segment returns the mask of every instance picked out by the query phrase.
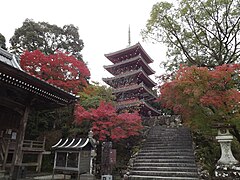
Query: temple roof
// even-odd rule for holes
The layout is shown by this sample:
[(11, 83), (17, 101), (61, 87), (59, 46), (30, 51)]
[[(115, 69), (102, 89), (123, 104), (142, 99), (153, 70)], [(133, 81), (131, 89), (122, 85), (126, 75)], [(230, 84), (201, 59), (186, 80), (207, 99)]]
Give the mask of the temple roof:
[(19, 70), (23, 71), (20, 66), (18, 62), (17, 63), (17, 59), (16, 56), (1, 48), (0, 49), (0, 61), (5, 63)]
[(142, 110), (146, 109), (145, 110), (146, 112), (151, 111), (151, 115), (157, 115), (155, 116), (162, 114), (159, 111), (143, 100), (136, 100), (131, 102), (127, 102), (125, 103), (124, 101), (120, 103), (117, 104), (117, 109), (124, 109), (128, 107), (134, 107), (138, 106), (141, 107)]
[(30, 96), (34, 96), (34, 102), (32, 102), (32, 106), (36, 108), (42, 109), (52, 107), (57, 107), (66, 105), (75, 102), (77, 98), (74, 94), (69, 93), (40, 79), (30, 75), (23, 71), (19, 65), (14, 55), (0, 48), (0, 83), (1, 87), (4, 87), (12, 91), (17, 95), (24, 101), (25, 98), (29, 98)]
[(139, 63), (143, 68), (146, 73), (146, 74), (151, 75), (155, 73), (155, 72), (145, 61), (139, 54), (138, 56), (131, 58), (127, 60), (116, 63), (112, 65), (103, 66), (105, 69), (113, 75), (117, 74), (116, 73), (115, 69), (117, 68), (121, 68), (127, 66), (131, 66), (129, 67), (137, 65)]
[(141, 89), (141, 92), (146, 92), (155, 99), (158, 97), (151, 91), (153, 90), (151, 90), (144, 85), (144, 83), (139, 83), (141, 84), (136, 84), (120, 88), (116, 89), (113, 90), (114, 95), (115, 94), (124, 92), (139, 91), (137, 90)]
[(120, 62), (124, 60), (129, 59), (136, 56), (141, 55), (147, 63), (152, 63), (153, 61), (149, 55), (146, 52), (143, 48), (140, 43), (138, 43), (134, 45), (121, 50), (117, 51), (107, 54), (105, 54), (105, 58), (106, 56), (111, 62), (116, 63)]
[(92, 145), (90, 146), (94, 147), (94, 144), (90, 138), (71, 138), (63, 139), (61, 138), (56, 144), (51, 147), (56, 150), (59, 149), (65, 149), (80, 150), (88, 145)]
[(103, 78), (103, 81), (112, 87), (115, 88), (118, 86), (116, 85), (114, 85), (113, 81), (117, 81), (121, 79), (121, 78), (125, 78), (131, 76), (136, 75), (140, 78), (142, 79), (142, 80), (147, 86), (152, 88), (152, 87), (156, 86), (156, 83), (150, 78), (148, 76), (143, 70), (141, 67), (140, 69), (132, 71), (130, 71), (126, 73), (118, 75), (114, 77), (108, 78)]

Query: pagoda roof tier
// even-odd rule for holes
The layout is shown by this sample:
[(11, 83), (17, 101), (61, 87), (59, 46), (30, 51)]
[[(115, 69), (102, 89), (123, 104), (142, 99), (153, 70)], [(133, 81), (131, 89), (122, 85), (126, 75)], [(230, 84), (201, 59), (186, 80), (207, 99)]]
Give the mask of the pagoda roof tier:
[(138, 65), (138, 62), (140, 66), (143, 67), (143, 68), (146, 73), (146, 74), (151, 75), (155, 73), (155, 72), (146, 62), (139, 54), (138, 56), (134, 57), (131, 58), (124, 61), (122, 61), (112, 65), (103, 66), (105, 69), (113, 75), (117, 74), (116, 73), (115, 69), (120, 68), (127, 66), (133, 66)]
[(138, 43), (134, 45), (118, 51), (107, 54), (105, 54), (105, 57), (109, 59), (111, 62), (116, 63), (123, 61), (127, 59), (129, 59), (136, 56), (141, 55), (147, 63), (152, 63), (153, 61), (149, 55), (146, 52), (143, 48), (140, 43)]
[(114, 95), (115, 94), (125, 92), (132, 92), (141, 90), (141, 92), (146, 92), (148, 94), (148, 98), (150, 96), (154, 98), (152, 99), (156, 99), (158, 97), (143, 83), (139, 83), (141, 84), (136, 84), (120, 88), (116, 89), (113, 90)]
[(156, 84), (153, 80), (149, 78), (147, 74), (144, 72), (142, 68), (137, 69), (139, 70), (129, 71), (126, 73), (118, 75), (114, 77), (108, 78), (103, 78), (102, 80), (109, 85), (114, 88), (117, 88), (117, 84), (115, 83), (114, 82), (114, 81), (118, 81), (123, 78), (126, 78), (130, 76), (137, 76), (143, 80), (143, 81), (147, 86), (152, 88), (152, 87), (156, 86)]
[(134, 100), (128, 101), (123, 101), (117, 104), (117, 109), (119, 110), (124, 109), (130, 107), (141, 107), (141, 111), (145, 110), (143, 111), (148, 112), (146, 113), (147, 115), (150, 110), (152, 116), (153, 114), (154, 116), (162, 114), (159, 111), (143, 100), (135, 99)]

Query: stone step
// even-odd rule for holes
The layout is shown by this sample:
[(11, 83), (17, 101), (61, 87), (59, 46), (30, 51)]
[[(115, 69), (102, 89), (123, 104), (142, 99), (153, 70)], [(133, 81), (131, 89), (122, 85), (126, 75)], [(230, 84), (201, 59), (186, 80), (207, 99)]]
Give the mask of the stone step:
[(153, 149), (159, 149), (157, 148), (162, 149), (167, 149), (165, 150), (169, 149), (173, 149), (171, 148), (178, 149), (185, 149), (189, 148), (187, 149), (192, 149), (192, 145), (183, 145), (185, 144), (179, 145), (165, 144), (157, 144), (155, 145), (145, 145), (141, 148), (146, 149), (150, 149), (148, 150)]
[(191, 158), (192, 159), (146, 159), (136, 158), (134, 162), (135, 163), (143, 162), (146, 163), (146, 162), (151, 163), (160, 163), (158, 162), (165, 163), (170, 163), (174, 162), (181, 163), (194, 163), (195, 165), (195, 159)]
[(192, 148), (192, 138), (190, 132), (188, 128), (167, 128), (156, 126), (150, 130), (147, 138), (143, 145), (141, 150), (137, 155), (133, 163), (133, 166), (130, 172), (130, 180), (133, 179), (133, 180), (138, 179), (138, 180), (145, 179), (186, 179), (184, 180), (190, 179), (194, 180), (198, 179), (197, 167), (195, 161), (194, 152)]
[(148, 134), (147, 139), (156, 138), (178, 138), (182, 137), (187, 138), (191, 137), (191, 134), (182, 133), (182, 134), (174, 132), (175, 133), (161, 132), (163, 133)]
[(192, 135), (191, 134), (189, 131), (189, 130), (172, 129), (171, 129), (166, 129), (168, 130), (156, 131), (152, 130), (154, 131), (149, 130), (151, 131), (147, 134), (150, 136), (160, 135), (171, 134), (175, 136), (179, 135), (180, 136)]
[(170, 159), (195, 159), (195, 157), (193, 156), (176, 155), (170, 155), (166, 156), (158, 155), (160, 156), (152, 155), (146, 156), (142, 156), (138, 155), (140, 156), (136, 157), (136, 159), (147, 159), (145, 160), (152, 159), (167, 159), (165, 160)]
[(150, 171), (165, 171), (169, 172), (173, 171), (190, 172), (197, 172), (197, 167), (189, 167), (185, 166), (171, 167), (154, 167), (142, 166), (140, 167), (135, 167), (131, 169), (134, 171), (147, 171), (145, 170)]
[(174, 151), (176, 152), (169, 151), (169, 152), (164, 151), (160, 152), (159, 151), (151, 152), (147, 151), (145, 152), (141, 152), (137, 155), (140, 156), (181, 156), (179, 155), (186, 156), (193, 156), (193, 152), (190, 151), (186, 152), (183, 151), (179, 152)]
[(182, 131), (175, 130), (171, 131), (166, 131), (154, 132), (150, 132), (148, 135), (148, 137), (158, 136), (162, 136), (161, 135), (165, 137), (167, 137), (164, 135), (173, 135), (171, 136), (167, 136), (170, 137), (181, 137), (190, 136), (192, 135), (188, 132), (186, 131)]
[(186, 141), (189, 142), (187, 141), (191, 142), (191, 141), (190, 137), (186, 138), (187, 137), (183, 138), (164, 138), (158, 137), (160, 138), (152, 138), (146, 139), (146, 142), (160, 142), (169, 141), (173, 142), (171, 141), (178, 142), (176, 141), (184, 142)]
[(163, 143), (157, 142), (153, 142), (155, 143), (148, 143), (144, 144), (143, 148), (144, 147), (151, 147), (155, 146), (159, 147), (164, 146), (172, 146), (174, 143), (174, 146), (185, 146), (189, 147), (190, 146), (191, 148), (192, 144), (193, 143), (188, 142), (184, 143), (183, 141), (183, 143), (177, 142), (176, 143), (172, 142), (161, 142)]
[(179, 138), (181, 137), (175, 138), (163, 138), (159, 137), (157, 138), (149, 138), (145, 140), (148, 142), (153, 142), (158, 141), (162, 142), (167, 141), (172, 141), (170, 142), (174, 141), (178, 141), (181, 140), (182, 142), (189, 141), (191, 142), (191, 138), (189, 137), (185, 138), (187, 137), (183, 138)]
[(132, 171), (131, 170), (130, 175), (143, 175), (148, 176), (146, 175), (154, 176), (158, 176), (173, 177), (198, 177), (198, 173), (196, 172), (190, 172), (174, 171), (169, 172), (167, 171), (134, 171), (136, 170)]
[(179, 152), (183, 153), (184, 152), (188, 152), (193, 153), (193, 150), (188, 148), (182, 149), (169, 149), (166, 151), (167, 150), (163, 148), (157, 149), (151, 148), (153, 149), (141, 149), (139, 153), (148, 153), (146, 152), (150, 153), (155, 152), (160, 152), (158, 153), (163, 152)]
[(131, 180), (146, 180), (144, 179), (151, 180), (162, 180), (160, 179), (167, 180), (199, 180), (199, 178), (189, 177), (168, 177), (160, 176), (162, 177), (158, 176), (148, 176), (150, 175), (146, 176), (134, 175), (130, 175), (128, 179)]
[(154, 144), (192, 144), (192, 141), (188, 140), (190, 141), (179, 141), (181, 140), (175, 141), (171, 141), (163, 140), (160, 140), (156, 141), (147, 141), (145, 142), (146, 146), (148, 143), (149, 145)]
[(196, 164), (190, 163), (185, 163), (169, 162), (135, 162), (134, 165), (134, 167), (142, 166), (143, 167), (147, 167), (145, 166), (152, 167), (197, 167)]
[(181, 145), (177, 146), (169, 144), (170, 145), (159, 145), (155, 147), (156, 146), (143, 146), (144, 151), (145, 150), (150, 149), (148, 150), (155, 149), (166, 149), (164, 150), (171, 149), (190, 149), (188, 148), (192, 149), (192, 146), (187, 146)]
[(148, 135), (146, 139), (146, 140), (151, 139), (179, 139), (183, 138), (186, 139), (184, 138), (188, 139), (192, 137), (191, 135), (182, 135), (176, 134), (178, 135), (174, 134), (170, 134), (164, 133), (166, 134), (151, 135), (150, 136)]

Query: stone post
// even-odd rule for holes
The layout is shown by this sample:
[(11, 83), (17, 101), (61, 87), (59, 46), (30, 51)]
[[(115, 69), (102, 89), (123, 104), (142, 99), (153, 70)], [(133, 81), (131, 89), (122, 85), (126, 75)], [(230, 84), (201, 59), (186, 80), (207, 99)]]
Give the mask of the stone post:
[(110, 154), (112, 147), (112, 142), (108, 141), (107, 142), (103, 142), (102, 145), (102, 149), (101, 166), (101, 171), (102, 177), (101, 175), (101, 180), (112, 180), (112, 166), (110, 162)]
[(92, 150), (91, 148), (90, 161), (90, 168), (89, 172), (85, 174), (81, 174), (80, 176), (80, 180), (95, 180), (95, 177), (93, 173), (94, 169), (93, 161), (96, 156), (97, 155), (95, 150), (96, 148), (97, 143), (95, 139), (93, 137), (93, 133), (91, 129), (88, 134), (88, 137), (90, 141), (94, 148)]
[(238, 177), (240, 177), (240, 166), (239, 162), (235, 159), (232, 153), (231, 147), (231, 143), (233, 139), (233, 137), (230, 133), (229, 130), (230, 129), (226, 127), (224, 128), (219, 128), (218, 131), (218, 135), (216, 136), (216, 140), (220, 143), (221, 151), (221, 156), (216, 165), (215, 172), (215, 177), (222, 179), (234, 179)]

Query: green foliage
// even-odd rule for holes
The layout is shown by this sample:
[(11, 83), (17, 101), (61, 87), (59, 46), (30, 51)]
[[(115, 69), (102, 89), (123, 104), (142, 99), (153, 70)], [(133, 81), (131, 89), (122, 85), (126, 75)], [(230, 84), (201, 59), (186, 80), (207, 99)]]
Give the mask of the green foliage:
[[(87, 87), (83, 88), (83, 91), (78, 93), (80, 97), (78, 103), (83, 107), (86, 109), (90, 109), (92, 108), (96, 109), (99, 105), (101, 101), (110, 102), (114, 102), (112, 101), (116, 98), (112, 95), (112, 89), (105, 86), (101, 86), (97, 83), (93, 82), (93, 84), (89, 84)], [(91, 127), (91, 125), (89, 121), (84, 121), (80, 124), (73, 124), (69, 130), (69, 135), (73, 136), (77, 136), (86, 137)]]
[[(217, 162), (221, 156), (221, 149), (219, 144), (215, 139), (216, 134), (217, 136), (217, 129), (211, 129), (213, 130), (207, 132), (205, 131), (193, 131), (193, 138), (195, 145), (195, 154), (198, 165), (199, 163), (202, 167), (202, 171), (207, 170), (207, 171), (213, 178), (214, 174), (215, 166)], [(239, 151), (240, 147), (240, 143), (234, 138), (231, 144), (231, 147), (234, 157), (239, 160), (240, 159), (240, 155)], [(209, 179), (210, 177), (206, 178)]]
[(105, 86), (101, 86), (97, 83), (93, 83), (93, 84), (88, 86), (85, 88), (84, 88), (83, 92), (81, 92), (79, 93), (80, 97), (80, 102), (79, 102), (81, 106), (85, 108), (85, 109), (96, 108), (98, 107), (101, 101), (110, 102), (114, 103), (113, 102), (115, 98), (116, 97), (112, 95), (112, 89)]
[(132, 155), (136, 153), (137, 152), (133, 152), (138, 148), (139, 151), (141, 141), (143, 137), (141, 136), (131, 136), (133, 137), (128, 137), (130, 138), (120, 140), (118, 143), (114, 143), (113, 146), (114, 149), (117, 149), (117, 152), (116, 165), (114, 166), (113, 173), (116, 177), (116, 175), (123, 176), (124, 172), (127, 170), (127, 166)]
[(146, 27), (142, 32), (143, 37), (147, 39), (153, 40), (153, 42), (161, 42), (167, 45), (168, 49), (167, 52), (168, 60), (163, 63), (168, 70), (175, 71), (181, 64), (212, 67), (228, 63), (235, 63), (239, 62), (240, 53), (239, 49), (240, 45), (239, 32), (240, 34), (240, 0), (223, 0), (219, 1), (215, 0), (202, 0), (198, 1), (194, 0), (178, 0), (172, 4), (167, 2), (160, 2), (155, 4), (152, 9), (149, 20), (147, 22)]
[(72, 125), (73, 119), (73, 107), (65, 107), (59, 109), (53, 110), (33, 111), (30, 114), (28, 121), (25, 137), (25, 139), (34, 139), (32, 140), (38, 139), (43, 140), (45, 136), (46, 138), (46, 145), (47, 149), (51, 148), (51, 147), (61, 136), (65, 137), (69, 136), (69, 129), (72, 128), (73, 124)]
[(80, 60), (82, 59), (81, 51), (84, 46), (83, 42), (80, 38), (78, 31), (78, 28), (71, 24), (69, 25), (65, 25), (61, 28), (56, 25), (52, 25), (46, 22), (37, 22), (37, 23), (30, 19), (26, 19), (23, 23), (22, 27), (16, 29), (14, 34), (10, 41), (12, 47), (11, 48), (16, 54), (20, 55), (26, 50), (30, 51), (39, 50), (47, 55), (53, 54), (58, 50), (64, 53), (69, 53), (75, 57)]
[(4, 36), (0, 33), (0, 48), (2, 48), (6, 50), (7, 50), (6, 45), (6, 40)]
[(219, 143), (215, 141), (212, 137), (214, 137), (215, 134), (216, 136), (216, 131), (215, 133), (211, 132), (207, 133), (203, 133), (199, 131), (194, 131), (193, 134), (193, 139), (195, 143), (195, 152), (197, 163), (201, 164), (203, 169), (203, 170), (207, 170), (210, 174), (212, 176), (214, 172), (215, 165), (220, 157), (220, 150)]

